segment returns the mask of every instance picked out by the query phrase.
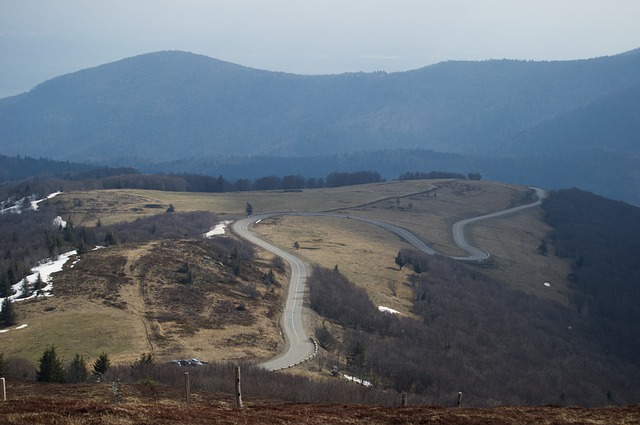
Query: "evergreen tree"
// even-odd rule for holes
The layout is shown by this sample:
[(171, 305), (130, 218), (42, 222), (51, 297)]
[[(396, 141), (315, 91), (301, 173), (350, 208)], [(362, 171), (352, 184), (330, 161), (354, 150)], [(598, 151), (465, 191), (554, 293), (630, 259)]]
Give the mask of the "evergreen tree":
[(7, 272), (7, 270), (0, 275), (0, 298), (9, 297), (7, 296), (13, 295), (13, 291), (11, 281), (9, 280), (9, 276)]
[(248, 202), (247, 201), (245, 209), (247, 216), (251, 216), (253, 213), (253, 209), (252, 205)]
[(17, 320), (15, 310), (12, 302), (8, 297), (4, 299), (2, 305), (2, 309), (0, 312), (0, 327), (7, 327), (15, 325)]
[(58, 357), (55, 346), (53, 344), (45, 350), (39, 361), (40, 366), (36, 373), (36, 381), (41, 382), (64, 383), (64, 369), (62, 360)]
[(86, 362), (83, 356), (76, 354), (73, 360), (69, 365), (67, 369), (67, 382), (76, 383), (80, 383), (86, 381), (89, 375)]
[(26, 298), (30, 296), (32, 291), (31, 290), (31, 286), (28, 279), (25, 276), (22, 281), (22, 293), (20, 297), (22, 298)]
[(131, 366), (131, 374), (132, 378), (142, 381), (149, 381), (151, 378), (152, 372), (155, 366), (154, 354), (150, 353), (142, 353), (139, 359), (134, 362)]
[(105, 352), (102, 352), (99, 356), (98, 358), (93, 365), (93, 373), (97, 375), (102, 375), (106, 373), (110, 366), (110, 360), (108, 356)]
[(108, 230), (105, 235), (104, 238), (104, 244), (107, 246), (117, 245), (119, 241), (118, 240), (117, 236), (113, 230)]
[(400, 251), (398, 253), (395, 260), (396, 265), (399, 267), (400, 271), (405, 264), (405, 263), (404, 259)]
[(416, 261), (413, 267), (414, 268), (414, 272), (419, 275), (420, 274), (422, 273), (422, 269), (421, 265), (419, 261)]
[(34, 283), (33, 290), (37, 292), (38, 291), (42, 289), (45, 285), (42, 279), (42, 277), (40, 273), (38, 273), (36, 281)]

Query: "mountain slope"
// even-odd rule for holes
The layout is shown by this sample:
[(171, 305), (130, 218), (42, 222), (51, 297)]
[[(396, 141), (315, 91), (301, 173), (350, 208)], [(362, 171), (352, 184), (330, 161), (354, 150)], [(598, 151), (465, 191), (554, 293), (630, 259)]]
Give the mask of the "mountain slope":
[(52, 79), (21, 95), (0, 100), (0, 148), (4, 153), (90, 161), (134, 157), (155, 162), (194, 157), (216, 157), (220, 155), (255, 155), (306, 156), (324, 153), (396, 148), (420, 148), (451, 152), (497, 153), (510, 138), (534, 125), (583, 107), (603, 97), (640, 83), (640, 55), (624, 55), (580, 61), (558, 62), (491, 61), (481, 62), (447, 62), (404, 73), (363, 73), (328, 76), (304, 76), (256, 70), (185, 52), (160, 52), (130, 58)]

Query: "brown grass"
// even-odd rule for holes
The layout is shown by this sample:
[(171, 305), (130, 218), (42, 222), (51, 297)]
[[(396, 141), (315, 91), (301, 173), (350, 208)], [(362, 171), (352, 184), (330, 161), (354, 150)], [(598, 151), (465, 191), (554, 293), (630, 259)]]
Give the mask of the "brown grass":
[[(117, 360), (130, 362), (142, 352), (154, 351), (162, 359), (197, 356), (210, 360), (241, 359), (264, 359), (275, 353), (281, 343), (277, 325), (282, 287), (269, 297), (253, 300), (238, 288), (249, 283), (230, 284), (222, 277), (205, 292), (191, 293), (195, 289), (182, 287), (172, 280), (181, 262), (187, 261), (217, 277), (221, 272), (216, 266), (202, 262), (203, 254), (195, 244), (151, 244), (121, 246), (89, 253), (74, 269), (63, 272), (56, 279), (57, 296), (50, 300), (19, 306), (20, 319), (30, 324), (29, 328), (1, 335), (5, 354), (37, 359), (48, 344), (55, 341), (67, 360), (77, 352), (91, 359), (105, 349)], [(407, 228), (420, 235), (437, 250), (449, 254), (463, 254), (453, 245), (450, 228), (454, 221), (527, 202), (528, 188), (492, 182), (435, 180), (382, 183), (331, 189), (318, 189), (295, 192), (276, 191), (210, 194), (128, 190), (118, 190), (65, 193), (51, 200), (78, 225), (94, 225), (99, 220), (105, 224), (163, 213), (170, 203), (179, 211), (213, 210), (221, 219), (243, 216), (246, 202), (252, 203), (255, 211), (315, 211), (341, 209), (348, 214), (388, 221)], [(277, 217), (263, 222), (254, 229), (275, 244), (293, 251), (292, 244), (297, 240), (302, 247), (296, 253), (311, 262), (332, 268), (336, 265), (351, 280), (367, 290), (374, 303), (396, 309), (410, 316), (413, 294), (407, 282), (408, 269), (398, 270), (394, 262), (397, 252), (408, 245), (393, 234), (355, 220), (326, 218)], [(543, 223), (541, 209), (535, 209), (473, 226), (469, 235), (477, 244), (492, 253), (494, 267), (481, 270), (498, 280), (544, 297), (565, 301), (571, 289), (565, 279), (569, 265), (551, 255), (541, 256), (534, 251), (549, 228)], [(235, 309), (241, 302), (250, 307), (243, 312)], [(264, 265), (272, 257), (268, 254), (260, 253)], [(310, 331), (317, 325), (317, 320), (309, 320)], [(546, 281), (551, 282), (551, 289), (541, 285)], [(286, 282), (286, 276), (279, 275), (280, 282)]]
[[(19, 321), (29, 327), (0, 334), (2, 350), (7, 357), (23, 357), (35, 364), (47, 346), (55, 344), (60, 355), (69, 362), (77, 352), (92, 361), (103, 351), (108, 353), (114, 363), (131, 363), (144, 352), (154, 353), (158, 362), (179, 358), (199, 357), (205, 360), (240, 360), (263, 359), (273, 356), (281, 343), (278, 325), (283, 287), (273, 287), (270, 293), (258, 286), (255, 299), (242, 290), (251, 282), (221, 274), (220, 265), (209, 260), (199, 243), (178, 241), (174, 243), (158, 243), (118, 246), (87, 253), (75, 266), (56, 275), (54, 282), (54, 297), (18, 304)], [(190, 285), (177, 283), (176, 270), (188, 261), (201, 278), (211, 279), (211, 282), (197, 281)], [(260, 272), (256, 269), (245, 274), (253, 283)], [(286, 279), (282, 275), (277, 278), (282, 282)]]
[(194, 211), (212, 211), (222, 218), (243, 216), (247, 202), (251, 202), (255, 213), (277, 211), (320, 211), (331, 209), (350, 207), (382, 199), (404, 196), (432, 188), (432, 183), (423, 181), (380, 183), (336, 188), (311, 189), (300, 192), (270, 191), (222, 193), (203, 193), (169, 192), (142, 190), (114, 190), (71, 192), (62, 194), (52, 200), (65, 219), (71, 217), (75, 225), (94, 226), (99, 219), (104, 224), (133, 220), (148, 215), (163, 213), (171, 203), (177, 212)]
[(357, 405), (323, 405), (284, 403), (260, 399), (250, 394), (250, 387), (244, 390), (243, 398), (245, 406), (242, 410), (235, 409), (232, 395), (192, 392), (192, 405), (185, 405), (182, 390), (157, 385), (152, 388), (146, 385), (121, 384), (122, 400), (117, 404), (110, 384), (72, 385), (38, 384), (8, 381), (8, 401), (0, 404), (0, 422), (9, 425), (39, 424), (44, 425), (65, 425), (88, 424), (100, 425), (149, 424), (157, 425), (183, 423), (187, 424), (315, 424), (319, 423), (342, 424), (502, 424), (506, 425), (517, 424), (637, 424), (640, 420), (640, 406), (591, 408), (531, 407), (501, 407), (481, 409), (472, 408), (418, 407), (392, 408)]

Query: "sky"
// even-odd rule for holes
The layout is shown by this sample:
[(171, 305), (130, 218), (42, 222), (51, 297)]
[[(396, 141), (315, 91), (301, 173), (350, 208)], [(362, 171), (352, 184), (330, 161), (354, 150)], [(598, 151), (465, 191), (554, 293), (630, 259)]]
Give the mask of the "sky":
[(59, 75), (145, 53), (163, 50), (184, 50), (255, 68), (303, 74), (333, 74), (346, 72), (399, 71), (414, 69), (447, 60), (521, 59), (528, 60), (557, 60), (580, 59), (616, 54), (640, 47), (640, 0), (179, 0), (0, 0), (0, 98), (25, 92), (41, 82)]

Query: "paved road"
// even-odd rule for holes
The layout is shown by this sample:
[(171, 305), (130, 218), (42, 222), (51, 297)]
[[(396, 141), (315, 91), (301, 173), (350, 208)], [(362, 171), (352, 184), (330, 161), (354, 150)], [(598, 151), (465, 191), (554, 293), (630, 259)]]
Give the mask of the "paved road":
[(291, 270), (291, 278), (284, 311), (281, 320), (281, 324), (285, 345), (281, 353), (274, 358), (260, 365), (268, 370), (279, 370), (301, 362), (313, 355), (315, 346), (310, 337), (306, 334), (302, 321), (302, 311), (305, 287), (308, 271), (306, 264), (299, 258), (255, 236), (248, 228), (250, 224), (275, 214), (267, 214), (248, 217), (233, 223), (232, 228), (239, 236), (279, 256), (289, 263)]
[[(281, 324), (285, 346), (278, 356), (260, 365), (268, 370), (279, 370), (303, 362), (314, 354), (315, 345), (306, 333), (302, 321), (302, 312), (305, 288), (308, 271), (306, 264), (299, 258), (255, 236), (249, 229), (250, 225), (269, 217), (279, 215), (311, 216), (335, 217), (356, 220), (381, 227), (397, 235), (410, 244), (425, 253), (433, 255), (439, 254), (430, 247), (420, 238), (406, 229), (390, 223), (359, 217), (336, 213), (308, 213), (274, 212), (248, 217), (237, 221), (232, 224), (232, 228), (237, 235), (281, 257), (290, 264), (291, 272), (291, 279)], [(456, 244), (470, 254), (464, 257), (450, 257), (458, 260), (473, 261), (481, 261), (487, 258), (489, 254), (469, 244), (464, 235), (464, 227), (471, 223), (513, 213), (539, 205), (545, 196), (544, 190), (537, 188), (533, 188), (539, 198), (536, 202), (481, 216), (459, 221), (452, 226), (453, 237)]]
[(454, 256), (450, 257), (457, 260), (472, 261), (481, 261), (489, 257), (489, 253), (483, 251), (476, 247), (469, 244), (466, 239), (464, 232), (464, 228), (469, 224), (479, 221), (494, 218), (501, 216), (518, 212), (528, 208), (534, 207), (540, 205), (542, 201), (545, 197), (546, 193), (543, 189), (532, 187), (531, 189), (535, 190), (538, 199), (534, 202), (520, 206), (496, 212), (459, 221), (452, 225), (452, 232), (455, 244), (467, 252), (469, 255), (462, 257)]

